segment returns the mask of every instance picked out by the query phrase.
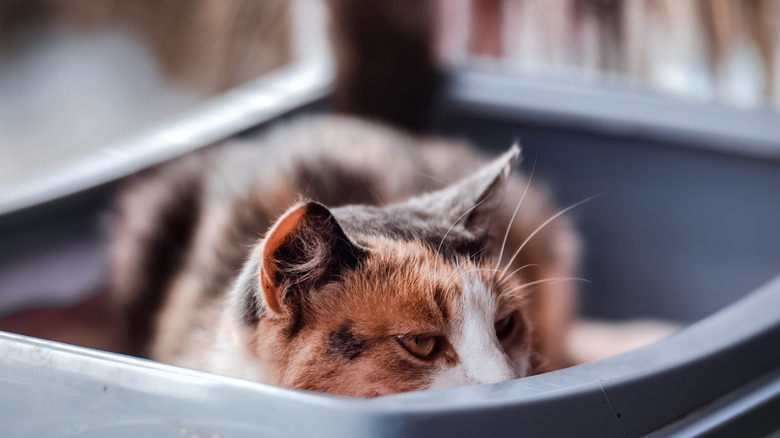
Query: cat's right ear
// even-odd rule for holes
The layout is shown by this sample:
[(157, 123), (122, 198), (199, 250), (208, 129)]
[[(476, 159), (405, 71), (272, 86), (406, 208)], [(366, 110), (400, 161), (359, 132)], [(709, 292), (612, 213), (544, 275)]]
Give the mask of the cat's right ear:
[(516, 143), (509, 150), (486, 165), (474, 174), (460, 181), (441, 190), (427, 194), (414, 200), (419, 205), (423, 205), (425, 210), (438, 212), (443, 215), (448, 224), (457, 224), (471, 231), (482, 231), (488, 228), (495, 209), (501, 202), (501, 193), (504, 189), (512, 171), (520, 156), (520, 148)]
[(354, 268), (367, 254), (367, 250), (354, 243), (345, 233), (328, 208), (318, 202), (305, 202), (292, 207), (276, 222), (263, 241), (260, 247), (260, 287), (263, 293), (267, 307), (278, 313), (282, 312), (287, 300), (299, 303), (305, 300), (305, 294), (340, 276), (345, 270)]

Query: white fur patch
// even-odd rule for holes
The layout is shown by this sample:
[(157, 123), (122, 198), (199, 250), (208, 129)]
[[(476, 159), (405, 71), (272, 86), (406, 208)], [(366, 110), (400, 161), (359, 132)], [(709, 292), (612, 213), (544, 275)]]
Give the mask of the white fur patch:
[(443, 370), (436, 375), (430, 388), (442, 388), (466, 385), (492, 383), (509, 380), (527, 374), (530, 367), (528, 359), (521, 354), (512, 354), (511, 358), (504, 351), (496, 336), (494, 327), (497, 305), (488, 286), (478, 279), (461, 273), (461, 279), (463, 283), (463, 291), (461, 299), (461, 307), (462, 311), (451, 335), (450, 341), (458, 354), (460, 361), (456, 366)]

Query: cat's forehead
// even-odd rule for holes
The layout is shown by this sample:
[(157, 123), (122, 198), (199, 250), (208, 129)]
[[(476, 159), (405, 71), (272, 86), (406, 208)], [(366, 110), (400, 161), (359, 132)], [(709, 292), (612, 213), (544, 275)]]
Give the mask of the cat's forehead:
[(484, 291), (491, 289), (489, 271), (466, 257), (455, 260), (437, 256), (437, 252), (424, 243), (412, 241), (402, 241), (381, 237), (365, 238), (361, 241), (370, 248), (370, 254), (348, 280), (340, 285), (340, 305), (344, 306), (339, 313), (365, 328), (375, 327), (379, 330), (401, 333), (436, 333), (446, 331), (451, 323), (458, 320), (463, 311), (465, 289), (477, 287)]

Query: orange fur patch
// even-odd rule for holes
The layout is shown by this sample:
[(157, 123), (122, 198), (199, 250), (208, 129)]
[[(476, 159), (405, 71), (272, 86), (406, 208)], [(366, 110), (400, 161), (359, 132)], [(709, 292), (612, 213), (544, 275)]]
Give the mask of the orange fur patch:
[(306, 212), (306, 205), (299, 205), (287, 211), (268, 234), (265, 240), (262, 258), (263, 262), (261, 269), (261, 283), (268, 307), (275, 312), (281, 312), (281, 307), (280, 303), (281, 293), (277, 285), (271, 282), (276, 268), (272, 255), (297, 227), (298, 223)]

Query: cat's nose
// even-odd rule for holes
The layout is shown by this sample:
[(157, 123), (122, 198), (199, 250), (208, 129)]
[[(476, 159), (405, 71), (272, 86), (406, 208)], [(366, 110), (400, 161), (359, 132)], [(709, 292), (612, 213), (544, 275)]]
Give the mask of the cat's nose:
[(518, 372), (507, 357), (501, 351), (491, 351), (473, 363), (467, 365), (466, 371), (469, 381), (473, 384), (482, 384), (495, 383), (509, 380), (520, 377)]
[(483, 384), (496, 383), (514, 379), (519, 377), (518, 373), (516, 373), (511, 367), (507, 366), (502, 369), (496, 370), (496, 369), (483, 373), (476, 379), (475, 384)]

